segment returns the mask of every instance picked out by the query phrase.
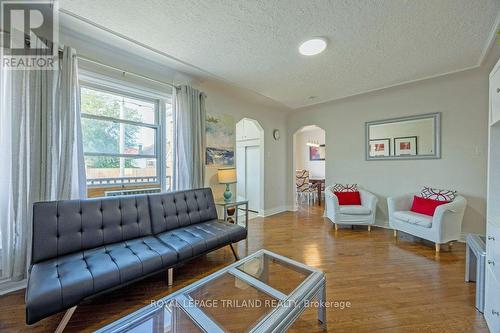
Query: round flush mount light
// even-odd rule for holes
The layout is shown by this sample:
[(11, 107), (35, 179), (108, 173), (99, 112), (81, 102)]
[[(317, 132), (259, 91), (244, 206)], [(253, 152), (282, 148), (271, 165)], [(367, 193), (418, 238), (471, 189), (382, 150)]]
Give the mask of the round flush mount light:
[(327, 45), (327, 43), (326, 39), (318, 37), (316, 37), (303, 42), (299, 47), (299, 51), (302, 55), (309, 56), (316, 55), (322, 52), (326, 49)]

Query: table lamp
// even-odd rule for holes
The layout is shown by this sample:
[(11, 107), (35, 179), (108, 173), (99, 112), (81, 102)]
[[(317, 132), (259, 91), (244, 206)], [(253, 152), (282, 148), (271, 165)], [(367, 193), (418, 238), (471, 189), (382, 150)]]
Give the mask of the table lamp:
[(225, 191), (223, 195), (224, 197), (224, 201), (227, 202), (231, 201), (232, 195), (231, 191), (230, 190), (230, 184), (237, 183), (236, 170), (235, 168), (227, 168), (223, 169), (218, 169), (218, 177), (219, 183), (227, 185)]

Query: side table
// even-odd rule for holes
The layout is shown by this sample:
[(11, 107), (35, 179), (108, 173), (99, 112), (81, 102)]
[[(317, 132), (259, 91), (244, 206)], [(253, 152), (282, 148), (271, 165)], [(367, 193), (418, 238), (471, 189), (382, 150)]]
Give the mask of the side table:
[(238, 218), (238, 213), (239, 209), (243, 209), (245, 212), (245, 227), (248, 231), (248, 219), (249, 215), (248, 206), (248, 200), (245, 198), (239, 197), (237, 197), (227, 202), (222, 199), (215, 202), (216, 205), (222, 207), (224, 212), (224, 221), (227, 221), (228, 216), (227, 212), (228, 208), (234, 207), (236, 209), (235, 214), (235, 223), (238, 224), (239, 216)]

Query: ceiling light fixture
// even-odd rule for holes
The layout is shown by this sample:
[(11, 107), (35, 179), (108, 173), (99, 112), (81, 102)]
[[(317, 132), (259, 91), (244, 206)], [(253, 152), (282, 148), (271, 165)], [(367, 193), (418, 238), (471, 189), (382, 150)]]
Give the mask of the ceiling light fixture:
[(326, 49), (327, 45), (327, 43), (326, 39), (318, 37), (316, 37), (303, 42), (299, 47), (299, 51), (302, 55), (309, 56), (316, 55), (322, 52)]

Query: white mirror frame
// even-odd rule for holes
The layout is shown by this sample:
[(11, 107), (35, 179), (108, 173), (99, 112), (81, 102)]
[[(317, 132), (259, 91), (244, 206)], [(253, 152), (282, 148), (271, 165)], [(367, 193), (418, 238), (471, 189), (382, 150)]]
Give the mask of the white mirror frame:
[[(436, 112), (438, 113), (433, 113), (411, 116), (387, 119), (376, 121), (365, 122), (365, 157), (366, 161), (391, 160), (404, 160), (427, 159), (441, 159), (441, 112)], [(369, 134), (370, 126), (414, 120), (423, 119), (427, 119), (432, 118), (434, 122), (434, 154), (432, 155), (399, 156), (383, 156), (377, 157), (369, 156), (369, 149), (370, 151), (369, 143), (370, 139)]]

